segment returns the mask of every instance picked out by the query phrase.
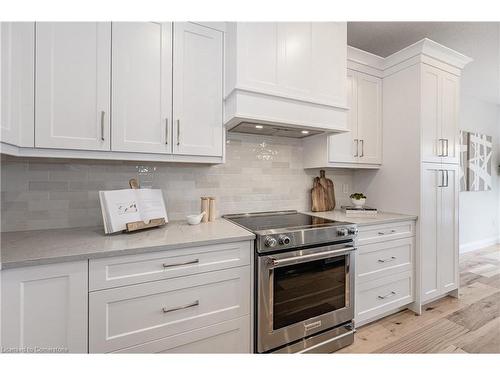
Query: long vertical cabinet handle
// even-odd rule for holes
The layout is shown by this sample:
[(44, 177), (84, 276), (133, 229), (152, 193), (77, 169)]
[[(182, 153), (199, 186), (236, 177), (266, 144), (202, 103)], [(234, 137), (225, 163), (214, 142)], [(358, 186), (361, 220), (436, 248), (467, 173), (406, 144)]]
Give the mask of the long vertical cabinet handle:
[(358, 157), (359, 155), (358, 147), (359, 145), (359, 141), (358, 139), (354, 139), (356, 152), (354, 156), (354, 157)]
[(364, 157), (364, 140), (360, 140), (361, 146), (361, 153), (360, 157)]
[(446, 145), (446, 152), (444, 156), (449, 156), (449, 144), (448, 139), (444, 139), (444, 141)]
[(168, 140), (169, 132), (168, 130), (169, 120), (167, 117), (165, 120), (165, 144), (168, 144)]
[(101, 111), (100, 126), (101, 124), (101, 140), (103, 141), (105, 140), (104, 133), (104, 123), (105, 111)]
[(446, 176), (446, 183), (445, 187), (448, 187), (449, 185), (449, 177), (448, 170), (445, 170)]
[(177, 146), (181, 145), (180, 144), (180, 121), (181, 120), (177, 119)]

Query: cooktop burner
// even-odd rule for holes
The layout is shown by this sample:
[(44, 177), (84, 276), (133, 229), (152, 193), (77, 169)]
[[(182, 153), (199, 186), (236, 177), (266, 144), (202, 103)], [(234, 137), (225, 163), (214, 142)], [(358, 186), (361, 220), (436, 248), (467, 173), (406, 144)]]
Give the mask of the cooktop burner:
[(229, 215), (225, 215), (224, 218), (235, 223), (256, 234), (256, 247), (258, 252), (264, 252), (309, 245), (320, 243), (325, 243), (353, 239), (357, 232), (356, 226), (351, 223), (336, 221), (302, 213), (295, 211), (282, 211), (278, 212), (269, 212)]

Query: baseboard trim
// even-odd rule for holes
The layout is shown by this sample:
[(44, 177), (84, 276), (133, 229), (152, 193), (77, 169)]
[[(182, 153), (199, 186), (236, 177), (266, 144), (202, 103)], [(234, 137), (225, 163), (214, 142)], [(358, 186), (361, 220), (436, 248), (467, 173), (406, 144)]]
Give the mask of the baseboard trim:
[(465, 253), (479, 249), (490, 246), (500, 243), (500, 237), (493, 237), (489, 238), (460, 245), (459, 250), (460, 253)]

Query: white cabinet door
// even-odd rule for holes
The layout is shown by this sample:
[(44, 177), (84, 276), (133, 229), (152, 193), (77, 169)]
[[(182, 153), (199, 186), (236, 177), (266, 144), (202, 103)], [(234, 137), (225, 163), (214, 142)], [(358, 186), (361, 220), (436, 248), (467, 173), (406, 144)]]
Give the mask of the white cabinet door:
[(440, 292), (439, 271), (439, 238), (441, 230), (440, 220), (441, 212), (441, 188), (437, 186), (442, 185), (442, 174), (439, 164), (425, 163), (422, 167), (422, 198), (420, 224), (420, 231), (421, 235), (420, 240), (421, 284), (421, 300), (425, 301), (433, 298), (439, 296)]
[(104, 22), (43, 22), (36, 24), (36, 67), (35, 122), (35, 146), (42, 148), (80, 149), (89, 150), (110, 150), (110, 129), (109, 122), (110, 116), (111, 24)]
[(343, 163), (355, 163), (358, 159), (358, 148), (359, 144), (358, 135), (358, 128), (357, 99), (357, 77), (356, 72), (349, 70), (347, 72), (347, 106), (349, 107), (347, 125), (348, 132), (330, 135), (328, 141), (328, 161), (332, 163), (338, 162)]
[(1, 339), (3, 350), (22, 348), (36, 351), (40, 349), (74, 353), (87, 353), (88, 297), (88, 282), (87, 261), (73, 262), (20, 268), (1, 271), (2, 324)]
[(441, 81), (442, 88), (441, 91), (441, 138), (444, 143), (444, 147), (442, 161), (444, 163), (450, 163), (459, 164), (459, 131), (458, 127), (459, 93), (459, 77), (446, 72), (442, 72)]
[(172, 78), (172, 23), (136, 22), (120, 22), (112, 24), (112, 151), (121, 151), (156, 153), (171, 153), (172, 142), (171, 138)]
[(223, 142), (222, 102), (223, 74), (223, 33), (219, 31), (191, 23), (174, 23), (173, 70), (173, 106), (174, 132), (174, 153), (185, 155), (214, 156), (222, 156)]
[(444, 175), (444, 186), (440, 188), (441, 194), (441, 201), (440, 214), (438, 251), (439, 285), (442, 293), (448, 292), (459, 287), (458, 260), (459, 255), (458, 234), (459, 186), (458, 166), (442, 164), (442, 172)]
[(359, 162), (370, 164), (382, 164), (382, 79), (358, 72), (356, 81), (357, 85), (357, 118), (359, 145)]
[(33, 22), (1, 22), (0, 28), (0, 109), (1, 141), (17, 146), (34, 147), (34, 54), (35, 48), (34, 41), (35, 31)]
[(421, 143), (422, 151), (422, 161), (427, 162), (440, 162), (441, 158), (443, 142), (440, 140), (441, 136), (440, 124), (441, 92), (441, 76), (442, 72), (438, 69), (427, 65), (423, 65), (421, 81), (422, 86), (421, 95), (421, 115), (422, 137)]

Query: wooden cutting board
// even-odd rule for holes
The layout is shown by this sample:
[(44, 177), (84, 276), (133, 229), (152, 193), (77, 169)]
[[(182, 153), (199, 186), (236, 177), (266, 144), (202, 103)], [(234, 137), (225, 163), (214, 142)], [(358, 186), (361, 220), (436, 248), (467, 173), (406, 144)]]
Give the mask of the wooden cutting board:
[(328, 204), (327, 192), (321, 184), (319, 177), (315, 177), (313, 181), (313, 188), (311, 189), (312, 207), (312, 212), (319, 212), (327, 210), (327, 202)]
[(327, 178), (326, 178), (324, 170), (320, 170), (320, 183), (326, 191), (327, 199), (327, 210), (333, 210), (335, 207), (335, 200), (334, 185), (332, 180)]
[(325, 178), (325, 171), (321, 169), (320, 173), (320, 177), (315, 177), (313, 181), (313, 187), (311, 190), (312, 211), (315, 212), (329, 211), (335, 209), (335, 203), (334, 186), (332, 180)]

